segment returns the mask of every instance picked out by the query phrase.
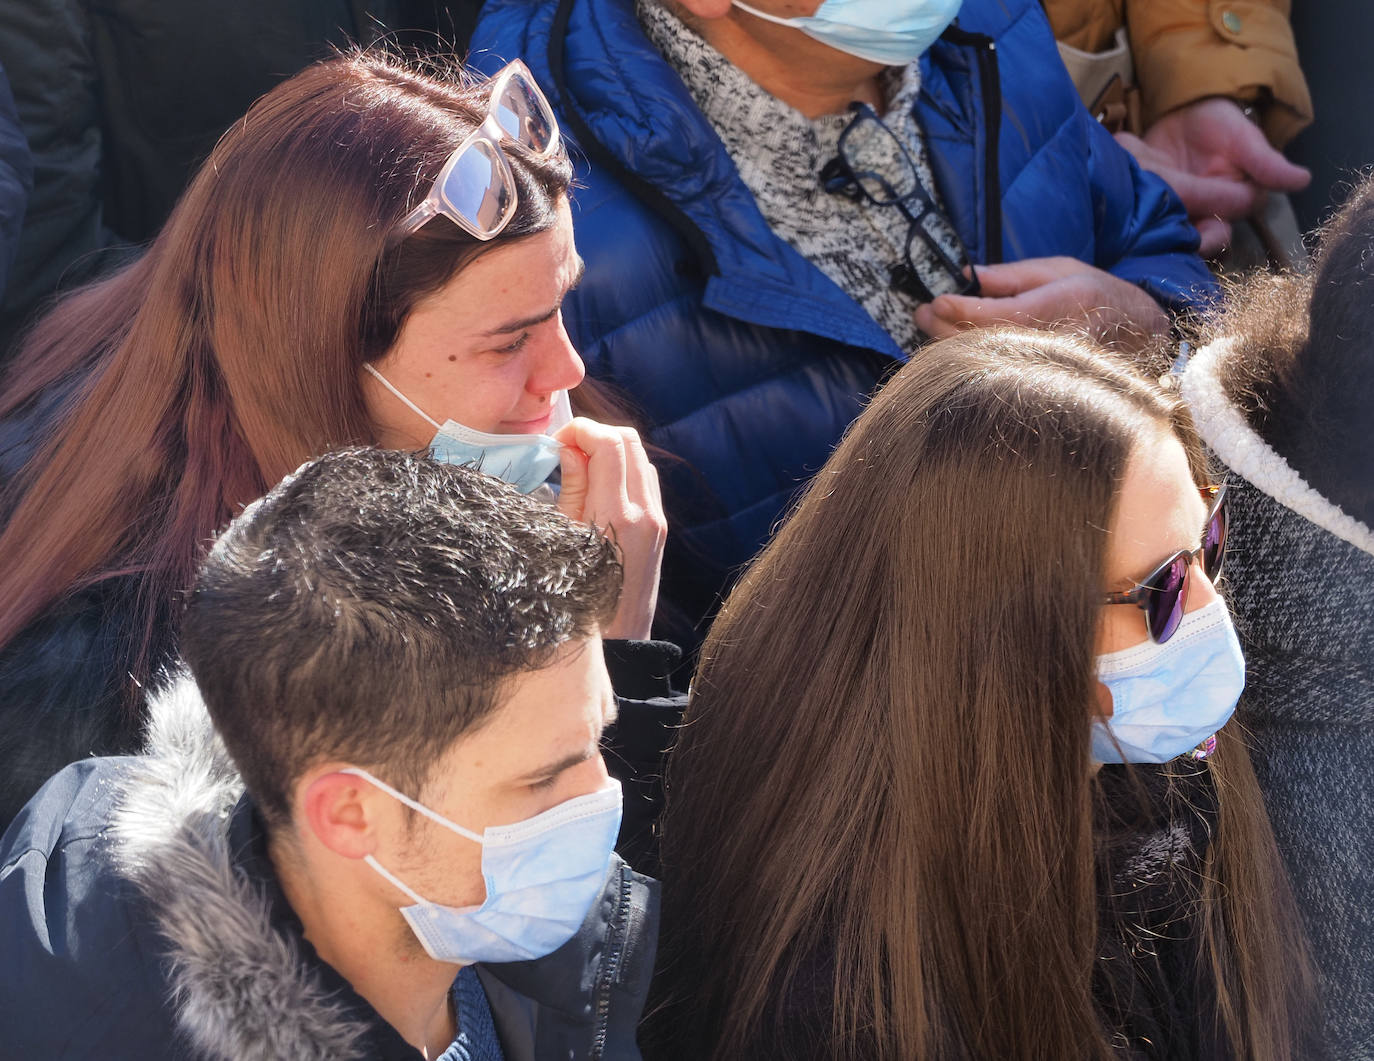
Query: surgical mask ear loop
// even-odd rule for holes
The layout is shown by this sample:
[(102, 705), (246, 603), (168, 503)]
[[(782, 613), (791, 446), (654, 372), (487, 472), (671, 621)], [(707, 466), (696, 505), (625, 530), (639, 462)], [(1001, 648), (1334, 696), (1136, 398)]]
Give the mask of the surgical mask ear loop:
[(364, 363), (363, 368), (376, 379), (392, 394), (411, 410), (423, 419), (438, 431), (442, 429), (440, 424), (428, 415), (400, 391), (377, 370), (369, 363)]
[(411, 809), (455, 833), (480, 845), (484, 843), (484, 837), (447, 819), (367, 772), (358, 767), (348, 767), (337, 771), (362, 778)]
[(426, 906), (431, 904), (384, 867), (373, 855), (369, 854), (364, 857), (364, 862), (389, 883), (401, 891), (417, 905)]
[(739, 0), (735, 0), (735, 5), (755, 17), (780, 25), (792, 27), (800, 20), (796, 18), (788, 18), (771, 14), (757, 9)]

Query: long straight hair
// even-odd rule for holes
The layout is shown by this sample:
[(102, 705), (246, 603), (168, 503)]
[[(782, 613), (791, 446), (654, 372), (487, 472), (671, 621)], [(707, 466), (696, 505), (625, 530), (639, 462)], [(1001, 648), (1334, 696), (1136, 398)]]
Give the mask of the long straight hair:
[[(1091, 992), (1098, 936), (1089, 729), (1095, 702), (1094, 652), (1108, 531), (1130, 455), (1171, 429), (1188, 446), (1199, 482), (1206, 476), (1187, 417), (1177, 401), (1083, 341), (1006, 329), (970, 334), (927, 347), (878, 394), (730, 597), (705, 642), (688, 712), (669, 763), (662, 837), (665, 936), (648, 1039), (664, 1057), (727, 1058), (766, 1056), (780, 1029), (807, 1019), (808, 1001), (822, 1000), (821, 1055), (854, 1059), (1063, 1059), (1113, 1056)], [(1223, 1033), (1245, 1058), (1286, 1058), (1305, 983), (1291, 911), (1279, 908), (1284, 879), (1244, 748), (1229, 728), (1213, 761), (1222, 817), (1205, 872), (1204, 975), (1216, 980)]]
[(375, 50), (321, 62), (274, 88), (223, 136), (141, 261), (61, 301), (26, 339), (0, 392), (0, 416), (24, 410), (46, 392), (63, 394), (33, 457), (6, 490), (0, 510), (10, 514), (0, 539), (0, 648), (62, 596), (114, 577), (133, 576), (138, 610), (129, 644), (135, 679), (147, 676), (151, 644), (174, 596), (189, 587), (203, 545), (236, 511), (309, 457), (348, 444), (375, 441), (358, 382), (360, 367), (386, 352), (411, 308), (486, 249), (550, 228), (572, 175), (565, 155), (543, 162), (510, 153), (518, 184), (518, 211), (501, 237), (483, 245), (451, 224), (435, 223), (398, 242), (396, 230), (447, 158), (484, 115), (486, 85), (468, 83), (461, 70), (429, 66), (424, 73)]

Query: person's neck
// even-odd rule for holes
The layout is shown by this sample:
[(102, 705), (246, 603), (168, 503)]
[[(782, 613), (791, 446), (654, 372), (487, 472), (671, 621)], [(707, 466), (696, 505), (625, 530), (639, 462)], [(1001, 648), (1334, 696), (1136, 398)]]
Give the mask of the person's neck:
[(722, 18), (694, 20), (694, 27), (704, 40), (767, 92), (811, 119), (846, 112), (851, 102), (862, 101), (881, 113), (885, 110), (885, 99), (879, 79), (883, 66), (842, 53), (809, 37), (793, 27), (780, 26), (737, 12)]
[(332, 875), (312, 876), (305, 867), (301, 856), (282, 842), (269, 841), (269, 854), (285, 897), (304, 927), (305, 936), (322, 959), (337, 971), (405, 1040), (430, 1059), (438, 1057), (456, 1039), (458, 1027), (448, 998), (459, 967), (428, 958), (402, 923), (403, 933), (398, 933), (395, 920), (384, 912), (359, 908), (359, 895), (349, 894)]

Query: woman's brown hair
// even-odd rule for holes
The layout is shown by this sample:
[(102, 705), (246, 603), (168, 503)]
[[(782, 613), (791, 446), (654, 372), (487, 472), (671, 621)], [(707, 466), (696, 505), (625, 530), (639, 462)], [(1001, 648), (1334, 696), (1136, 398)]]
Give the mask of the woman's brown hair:
[[(691, 704), (669, 765), (663, 834), (664, 935), (650, 1036), (665, 1057), (734, 1058), (769, 1056), (769, 1043), (819, 1001), (818, 1056), (856, 1059), (1060, 1059), (1113, 1056), (1091, 992), (1097, 943), (1090, 729), (1096, 682), (1094, 652), (1108, 534), (1118, 488), (1131, 454), (1169, 428), (1190, 448), (1199, 482), (1205, 475), (1187, 416), (1175, 399), (1085, 342), (1031, 331), (974, 332), (927, 347), (877, 395), (728, 600), (704, 644)], [(1218, 1020), (1242, 1057), (1286, 1058), (1302, 984), (1288, 982), (1302, 961), (1288, 912), (1277, 909), (1284, 881), (1247, 755), (1232, 726), (1212, 761), (1222, 816), (1206, 869), (1204, 955), (1218, 986)]]
[(460, 69), (416, 68), (374, 50), (315, 64), (267, 94), (223, 136), (141, 261), (61, 301), (25, 340), (0, 391), (0, 417), (60, 398), (30, 459), (0, 499), (9, 517), (0, 538), (0, 648), (64, 595), (115, 577), (133, 576), (138, 604), (129, 646), (134, 679), (146, 678), (157, 630), (174, 597), (190, 585), (202, 547), (235, 512), (313, 454), (374, 439), (358, 381), (360, 367), (388, 350), (411, 308), (486, 249), (550, 228), (572, 175), (565, 155), (542, 162), (510, 151), (519, 203), (510, 225), (495, 241), (480, 243), (447, 221), (436, 221), (398, 242), (398, 223), (425, 193), (445, 160), (485, 114), (487, 85), (469, 83)]

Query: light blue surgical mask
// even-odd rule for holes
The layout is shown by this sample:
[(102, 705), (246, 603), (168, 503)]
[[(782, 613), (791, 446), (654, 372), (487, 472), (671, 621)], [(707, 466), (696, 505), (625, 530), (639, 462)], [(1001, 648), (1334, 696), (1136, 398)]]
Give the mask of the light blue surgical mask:
[(1148, 641), (1121, 651), (1097, 656), (1097, 675), (1112, 693), (1113, 717), (1095, 720), (1092, 729), (1092, 755), (1100, 763), (1163, 763), (1193, 750), (1222, 728), (1231, 717), (1245, 684), (1244, 657), (1224, 601), (1218, 600), (1184, 616), (1175, 632), (1163, 645)]
[(737, 0), (734, 5), (761, 19), (796, 28), (824, 44), (860, 58), (890, 66), (905, 66), (917, 60), (949, 26), (961, 7), (962, 0), (824, 0), (814, 15), (788, 18), (767, 13)]
[(415, 902), (399, 910), (430, 958), (451, 964), (504, 963), (535, 959), (552, 953), (575, 935), (601, 892), (621, 823), (622, 799), (620, 783), (613, 778), (599, 791), (567, 801), (520, 823), (486, 828), (481, 835), (457, 825), (361, 769), (350, 768), (340, 771), (358, 776), (434, 822), (482, 846), (482, 869), (487, 895), (481, 906), (449, 907), (426, 900), (368, 854), (365, 863)]
[(547, 481), (560, 464), (561, 443), (549, 436), (571, 421), (572, 417), (567, 391), (559, 391), (554, 398), (552, 418), (546, 434), (498, 434), (477, 431), (450, 419), (441, 425), (403, 394), (370, 364), (363, 364), (366, 370), (410, 409), (437, 429), (430, 445), (431, 454), (437, 460), (447, 463), (472, 467), (510, 483), (524, 493), (531, 493)]

